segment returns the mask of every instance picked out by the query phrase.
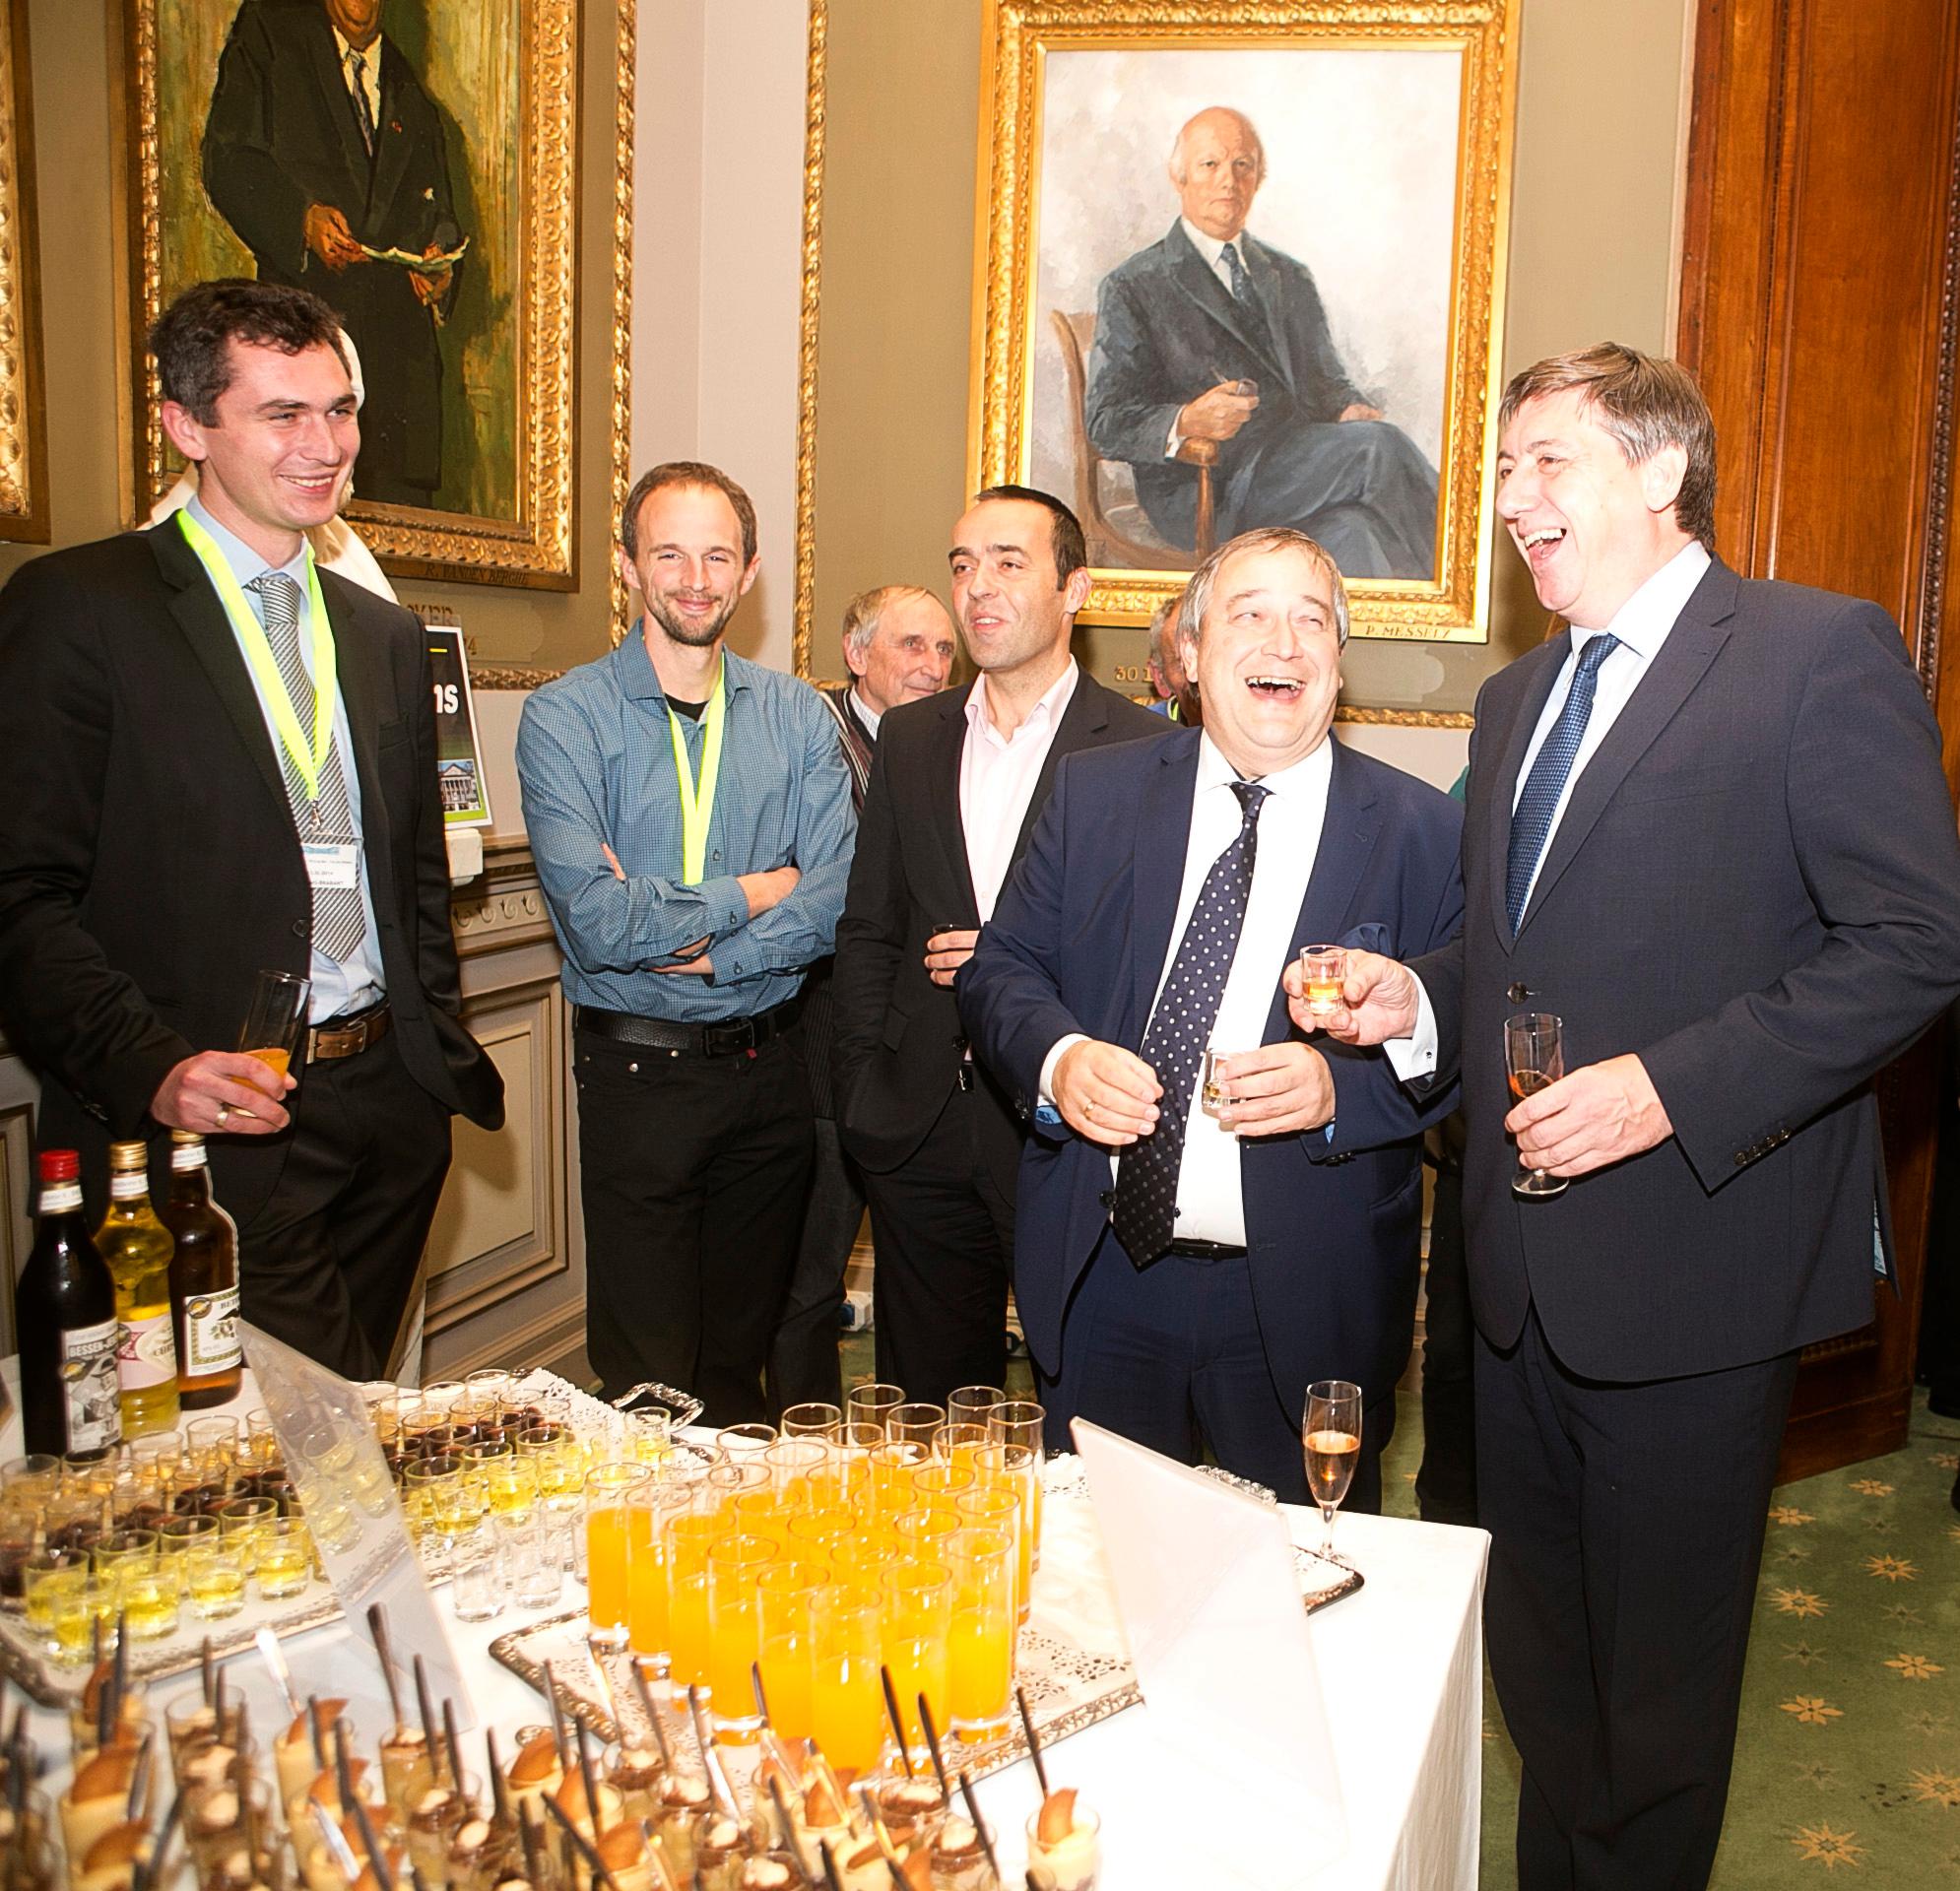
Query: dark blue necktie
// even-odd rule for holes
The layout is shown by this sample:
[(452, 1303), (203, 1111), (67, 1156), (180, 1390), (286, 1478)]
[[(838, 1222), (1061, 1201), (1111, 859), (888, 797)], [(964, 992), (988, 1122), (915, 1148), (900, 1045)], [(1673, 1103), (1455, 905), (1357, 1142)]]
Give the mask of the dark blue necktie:
[(1221, 253), (1230, 277), (1230, 292), (1237, 302), (1258, 312), (1260, 306), (1249, 275), (1241, 259), (1235, 243), (1227, 241), (1222, 247)]
[(1517, 932), (1559, 800), (1585, 733), (1594, 704), (1599, 669), (1620, 640), (1603, 632), (1590, 639), (1580, 654), (1566, 701), (1535, 757), (1512, 817), (1507, 858), (1506, 903), (1513, 934)]
[(1145, 1028), (1140, 1053), (1162, 1086), (1156, 1131), (1124, 1150), (1119, 1159), (1112, 1222), (1117, 1235), (1136, 1267), (1154, 1263), (1173, 1242), (1177, 1210), (1176, 1194), (1193, 1090), (1236, 952), (1253, 879), (1260, 810), (1271, 791), (1259, 783), (1239, 779), (1230, 784), (1242, 807), (1241, 831), (1210, 867), (1189, 918), (1161, 994)]

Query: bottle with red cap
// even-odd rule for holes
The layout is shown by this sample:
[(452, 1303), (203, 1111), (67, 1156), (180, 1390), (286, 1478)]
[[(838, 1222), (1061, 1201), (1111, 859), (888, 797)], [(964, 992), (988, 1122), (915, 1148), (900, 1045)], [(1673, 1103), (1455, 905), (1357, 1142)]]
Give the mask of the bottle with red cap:
[(20, 1357), (21, 1399), (26, 1452), (68, 1456), (109, 1451), (121, 1442), (121, 1418), (117, 1365), (118, 1326), (113, 1280), (92, 1238), (83, 1207), (78, 1151), (48, 1149), (38, 1155), (40, 1190), (35, 1242), (15, 1289), (16, 1329)]

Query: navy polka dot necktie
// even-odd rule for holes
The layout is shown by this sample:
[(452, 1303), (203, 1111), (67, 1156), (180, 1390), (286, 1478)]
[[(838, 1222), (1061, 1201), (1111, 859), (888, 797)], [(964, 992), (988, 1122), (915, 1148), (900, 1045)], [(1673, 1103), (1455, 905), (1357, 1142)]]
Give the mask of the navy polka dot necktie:
[(1177, 1214), (1176, 1196), (1192, 1094), (1238, 946), (1254, 874), (1259, 814), (1271, 791), (1259, 783), (1241, 780), (1230, 784), (1242, 808), (1242, 829), (1209, 871), (1176, 950), (1174, 962), (1146, 1026), (1140, 1053), (1162, 1086), (1156, 1130), (1120, 1154), (1112, 1221), (1117, 1235), (1137, 1268), (1151, 1265), (1172, 1245)]
[(1608, 632), (1592, 637), (1581, 652), (1565, 703), (1535, 757), (1513, 814), (1507, 853), (1506, 906), (1514, 937), (1520, 925), (1557, 805), (1586, 731), (1594, 703), (1599, 669), (1620, 640)]

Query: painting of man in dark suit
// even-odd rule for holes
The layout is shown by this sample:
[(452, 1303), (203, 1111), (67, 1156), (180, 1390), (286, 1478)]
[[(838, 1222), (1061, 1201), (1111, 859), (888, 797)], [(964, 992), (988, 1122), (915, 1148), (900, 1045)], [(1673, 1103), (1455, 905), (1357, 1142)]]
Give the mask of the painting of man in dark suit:
[(451, 260), (466, 237), (455, 214), (441, 117), (407, 56), (381, 30), (381, 0), (242, 0), (221, 56), (202, 142), (202, 176), (211, 202), (252, 254), (260, 280), (309, 289), (336, 309), (359, 351), (367, 383), (358, 493), (368, 500), (428, 507), (442, 483), (443, 366), (437, 332), (454, 299), (459, 264)]
[(1264, 148), (1251, 118), (1230, 106), (1209, 106), (1186, 121), (1168, 165), (1181, 212), (1164, 236), (1110, 270), (1101, 281), (1084, 406), (1089, 440), (1101, 459), (1128, 462), (1142, 506), (1157, 534), (1177, 547), (1194, 544), (1198, 474), (1177, 452), (1188, 439), (1216, 442), (1216, 536), (1221, 540), (1257, 527), (1295, 527), (1313, 536), (1350, 578), (1431, 579), (1436, 575), (1437, 472), (1421, 451), (1349, 375), (1334, 343), (1320, 291), (1307, 264), (1246, 230), (1267, 168)]

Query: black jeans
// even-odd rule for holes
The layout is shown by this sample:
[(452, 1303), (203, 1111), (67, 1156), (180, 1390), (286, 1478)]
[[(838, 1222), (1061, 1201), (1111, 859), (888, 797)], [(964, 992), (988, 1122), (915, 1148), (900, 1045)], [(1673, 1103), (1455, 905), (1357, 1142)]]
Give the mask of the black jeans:
[(580, 1030), (574, 1044), (587, 1260), (588, 1355), (610, 1399), (642, 1380), (658, 1380), (703, 1399), (708, 1422), (721, 1426), (764, 1416), (762, 1374), (796, 1251), (812, 1158), (812, 1111), (804, 1070), (791, 1041), (778, 1037), (752, 1052), (713, 1058), (623, 1044)]

